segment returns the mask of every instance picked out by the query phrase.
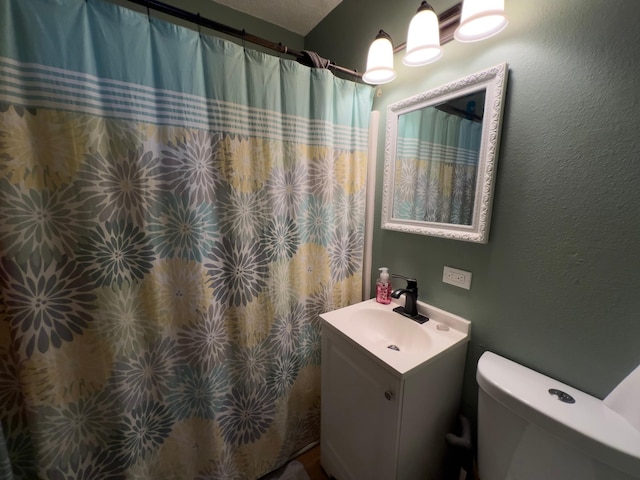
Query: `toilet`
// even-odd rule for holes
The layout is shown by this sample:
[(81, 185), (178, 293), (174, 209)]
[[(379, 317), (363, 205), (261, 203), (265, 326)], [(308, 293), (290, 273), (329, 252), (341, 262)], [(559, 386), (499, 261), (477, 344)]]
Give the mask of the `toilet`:
[(485, 352), (479, 360), (476, 377), (479, 385), (478, 410), (478, 465), (480, 480), (544, 480), (567, 479), (592, 480), (640, 480), (640, 366), (627, 376), (603, 401), (491, 352)]

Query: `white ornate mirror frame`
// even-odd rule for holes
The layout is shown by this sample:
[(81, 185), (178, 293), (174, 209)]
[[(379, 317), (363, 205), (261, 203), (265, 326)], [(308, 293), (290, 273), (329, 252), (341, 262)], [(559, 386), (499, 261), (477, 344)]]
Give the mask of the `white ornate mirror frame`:
[[(385, 229), (479, 243), (487, 243), (489, 232), (499, 143), (508, 67), (506, 62), (470, 75), (442, 86), (395, 103), (388, 106), (385, 145), (385, 156), (383, 186), (382, 228)], [(394, 188), (399, 116), (411, 112), (427, 107), (437, 105), (485, 89), (484, 114), (482, 120), (482, 127), (472, 216), (470, 225), (424, 221), (393, 217)]]

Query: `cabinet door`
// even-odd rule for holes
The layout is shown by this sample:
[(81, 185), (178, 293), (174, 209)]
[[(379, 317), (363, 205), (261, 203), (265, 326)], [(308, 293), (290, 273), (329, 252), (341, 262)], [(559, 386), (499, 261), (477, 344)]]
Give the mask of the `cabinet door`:
[(398, 414), (401, 397), (400, 379), (384, 368), (340, 333), (325, 326), (323, 330), (322, 353), (321, 453), (323, 466), (329, 474), (340, 480), (388, 480), (396, 477), (398, 426)]

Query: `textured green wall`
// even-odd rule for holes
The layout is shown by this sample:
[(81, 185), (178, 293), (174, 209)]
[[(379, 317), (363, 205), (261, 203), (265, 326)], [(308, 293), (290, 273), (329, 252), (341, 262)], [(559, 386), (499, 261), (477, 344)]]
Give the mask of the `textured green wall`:
[[(495, 38), (472, 44), (450, 43), (444, 46), (444, 57), (434, 65), (410, 69), (401, 64), (402, 53), (396, 55), (397, 80), (381, 87), (373, 107), (381, 112), (376, 189), (373, 267), (387, 266), (394, 272), (418, 278), (420, 299), (472, 320), (472, 336), (466, 369), (463, 410), (474, 417), (477, 391), (474, 372), (480, 353), (489, 349), (601, 398), (640, 362), (640, 106), (639, 3), (626, 0), (607, 5), (595, 0), (505, 0), (510, 26)], [(510, 67), (489, 244), (482, 245), (389, 231), (379, 229), (386, 112), (388, 104), (505, 61)], [(391, 34), (396, 44), (406, 40), (406, 28), (420, 1), (346, 0), (305, 38), (305, 47), (348, 67), (364, 70), (368, 45), (381, 27)], [(440, 282), (444, 264), (473, 272), (472, 290), (466, 291)], [(456, 2), (433, 0), (436, 11), (442, 12)]]

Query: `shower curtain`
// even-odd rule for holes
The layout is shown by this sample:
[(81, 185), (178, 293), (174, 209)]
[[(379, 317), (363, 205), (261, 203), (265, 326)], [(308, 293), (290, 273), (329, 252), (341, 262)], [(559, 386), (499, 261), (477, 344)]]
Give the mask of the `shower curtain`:
[(406, 114), (400, 115), (398, 120), (397, 159), (395, 165), (395, 183), (393, 210), (393, 218), (464, 225), (472, 225), (477, 167), (481, 143), (482, 123), (440, 110), (436, 107), (428, 107)]
[(180, 27), (98, 0), (0, 0), (0, 479), (254, 479), (280, 466), (295, 452), (319, 438), (320, 313), (360, 300), (368, 117), (372, 101), (372, 88)]

